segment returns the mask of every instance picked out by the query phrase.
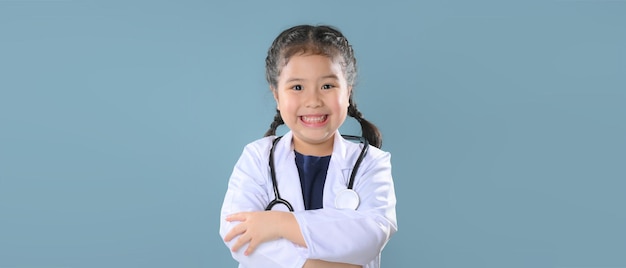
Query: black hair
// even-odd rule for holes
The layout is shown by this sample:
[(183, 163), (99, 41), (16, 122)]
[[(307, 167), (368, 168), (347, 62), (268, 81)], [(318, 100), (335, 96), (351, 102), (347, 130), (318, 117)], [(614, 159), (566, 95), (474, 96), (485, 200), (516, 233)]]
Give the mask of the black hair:
[[(333, 58), (340, 56), (341, 58), (342, 69), (345, 75), (348, 85), (354, 87), (357, 73), (356, 66), (356, 60), (353, 49), (344, 35), (338, 30), (331, 26), (323, 25), (319, 26), (305, 25), (298, 25), (285, 30), (274, 40), (268, 51), (266, 59), (266, 78), (271, 88), (273, 89), (277, 88), (277, 80), (280, 74), (280, 71), (292, 56), (299, 53), (306, 53), (322, 55)], [(349, 105), (347, 114), (357, 120), (361, 127), (363, 137), (372, 145), (378, 148), (382, 147), (382, 135), (376, 126), (364, 118), (354, 102), (351, 94), (349, 98)], [(285, 123), (277, 109), (276, 114), (273, 121), (264, 136), (270, 136), (275, 135), (277, 127)]]

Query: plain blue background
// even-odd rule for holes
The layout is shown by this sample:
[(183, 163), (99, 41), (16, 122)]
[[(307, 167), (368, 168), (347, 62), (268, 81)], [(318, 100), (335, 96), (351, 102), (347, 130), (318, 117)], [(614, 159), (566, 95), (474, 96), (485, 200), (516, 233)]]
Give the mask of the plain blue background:
[[(236, 267), (218, 234), (219, 211), (230, 173), (244, 145), (262, 136), (271, 121), (275, 106), (263, 76), (266, 49), (281, 30), (298, 23), (331, 24), (342, 30), (355, 48), (360, 70), (355, 98), (365, 116), (381, 127), (385, 140), (382, 148), (391, 152), (397, 193), (399, 230), (383, 252), (382, 267), (626, 267), (626, 0), (496, 1), (310, 1), (144, 1), (0, 0), (0, 267)], [(348, 121), (341, 132), (358, 135), (354, 122)]]

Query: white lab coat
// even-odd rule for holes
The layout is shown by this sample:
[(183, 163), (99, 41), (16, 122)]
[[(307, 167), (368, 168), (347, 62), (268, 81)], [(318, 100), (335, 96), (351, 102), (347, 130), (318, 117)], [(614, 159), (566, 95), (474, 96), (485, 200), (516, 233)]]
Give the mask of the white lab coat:
[[(361, 145), (344, 139), (336, 132), (333, 150), (328, 169), (323, 196), (323, 209), (305, 210), (292, 142), (292, 133), (288, 132), (277, 144), (274, 152), (277, 183), (281, 197), (290, 202), (295, 211), (294, 215), (299, 225), (307, 247), (301, 247), (285, 239), (281, 239), (263, 243), (249, 256), (243, 256), (247, 244), (237, 252), (232, 252), (232, 257), (240, 263), (239, 267), (302, 267), (307, 259), (319, 259), (328, 261), (349, 263), (361, 265), (365, 268), (376, 268), (380, 266), (380, 253), (390, 238), (397, 230), (395, 206), (396, 202), (389, 153), (371, 146), (359, 168), (354, 183), (354, 190), (359, 194), (360, 202), (358, 210), (336, 209), (334, 203), (336, 193), (347, 188), (351, 171), (361, 150)], [(229, 182), (221, 212), (220, 231), (222, 238), (239, 222), (226, 222), (225, 217), (230, 214), (245, 211), (263, 211), (267, 205), (274, 197), (269, 167), (269, 153), (274, 137), (265, 137), (247, 145), (235, 166)], [(288, 211), (286, 207), (279, 204), (272, 209)], [(230, 249), (237, 239), (225, 244)]]

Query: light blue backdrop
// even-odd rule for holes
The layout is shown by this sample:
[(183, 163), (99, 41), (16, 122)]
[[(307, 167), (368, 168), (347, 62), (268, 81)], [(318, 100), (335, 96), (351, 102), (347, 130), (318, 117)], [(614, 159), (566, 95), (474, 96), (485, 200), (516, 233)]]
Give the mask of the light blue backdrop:
[[(383, 129), (384, 149), (392, 153), (398, 202), (399, 231), (383, 252), (383, 267), (626, 267), (626, 0), (488, 1), (320, 1), (170, 1), (0, 0), (0, 267), (236, 267), (218, 234), (218, 215), (230, 172), (244, 145), (262, 135), (272, 119), (275, 105), (264, 81), (264, 56), (273, 38), (284, 28), (301, 23), (336, 25), (354, 44), (361, 72), (355, 98), (366, 116)], [(341, 131), (355, 135), (355, 122), (348, 122)]]

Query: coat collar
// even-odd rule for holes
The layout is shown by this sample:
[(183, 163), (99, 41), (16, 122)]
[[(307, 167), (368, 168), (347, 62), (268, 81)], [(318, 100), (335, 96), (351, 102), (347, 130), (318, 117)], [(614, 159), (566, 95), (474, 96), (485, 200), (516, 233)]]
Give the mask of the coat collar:
[[(333, 151), (331, 155), (331, 162), (335, 162), (342, 169), (348, 168), (352, 168), (349, 163), (349, 159), (353, 150), (348, 150), (348, 145), (352, 143), (352, 142), (345, 140), (337, 130), (334, 136)], [(293, 151), (294, 150), (292, 141), (293, 137), (293, 132), (289, 131), (284, 135), (276, 146), (280, 150), (280, 154), (276, 154), (283, 156), (283, 162), (287, 156), (289, 160), (295, 158)]]
[[(303, 199), (299, 175), (295, 161), (295, 155), (292, 143), (293, 133), (289, 130), (276, 145), (276, 149), (274, 155), (275, 159), (277, 183), (282, 198), (290, 202), (295, 211), (301, 211), (305, 209)], [(355, 159), (354, 155), (358, 155), (359, 150), (359, 146), (352, 142), (345, 140), (337, 130), (334, 137), (333, 151), (328, 169), (324, 190), (324, 207), (334, 207), (334, 196), (336, 191), (346, 189)]]

